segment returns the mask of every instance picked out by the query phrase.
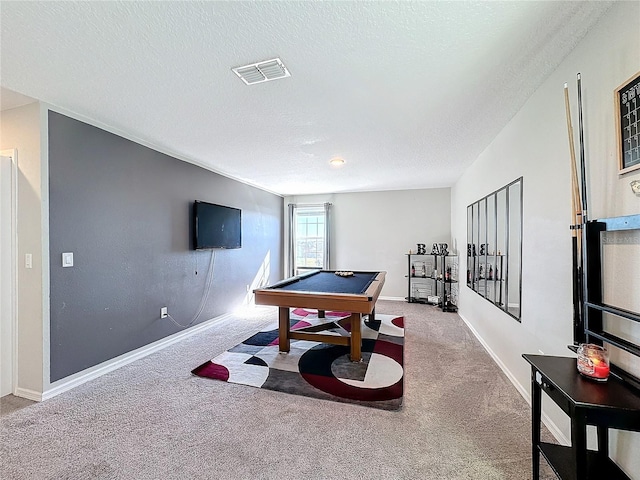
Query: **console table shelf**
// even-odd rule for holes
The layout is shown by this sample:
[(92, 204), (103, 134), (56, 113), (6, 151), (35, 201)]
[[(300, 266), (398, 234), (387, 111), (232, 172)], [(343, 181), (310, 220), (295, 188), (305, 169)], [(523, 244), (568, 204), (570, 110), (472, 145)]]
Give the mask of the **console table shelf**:
[[(571, 447), (541, 442), (539, 446), (540, 451), (559, 479), (575, 479), (577, 474), (573, 458), (573, 451)], [(607, 457), (602, 459), (598, 453), (599, 452), (587, 451), (586, 456), (586, 475), (585, 480), (628, 480), (629, 478), (616, 464)]]

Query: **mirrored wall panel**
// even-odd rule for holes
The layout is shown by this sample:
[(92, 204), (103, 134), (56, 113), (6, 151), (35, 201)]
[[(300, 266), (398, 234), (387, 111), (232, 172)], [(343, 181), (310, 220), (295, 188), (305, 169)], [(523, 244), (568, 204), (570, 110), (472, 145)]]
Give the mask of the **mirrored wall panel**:
[(522, 257), (522, 177), (468, 206), (467, 213), (467, 286), (496, 306), (519, 321), (521, 317), (521, 309), (522, 277), (521, 273)]

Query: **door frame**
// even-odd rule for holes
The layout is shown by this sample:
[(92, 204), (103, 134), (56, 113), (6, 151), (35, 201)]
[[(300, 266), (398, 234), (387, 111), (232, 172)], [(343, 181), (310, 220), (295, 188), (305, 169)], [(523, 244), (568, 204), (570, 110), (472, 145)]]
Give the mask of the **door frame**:
[[(1, 191), (3, 199), (9, 199), (9, 219), (1, 218), (2, 223), (8, 220), (10, 226), (8, 235), (2, 237), (2, 241), (8, 241), (9, 247), (9, 285), (0, 284), (3, 291), (0, 291), (0, 295), (8, 299), (8, 305), (2, 307), (8, 311), (10, 337), (9, 344), (11, 349), (10, 356), (11, 369), (10, 388), (10, 393), (15, 394), (17, 383), (17, 283), (17, 200), (18, 176), (17, 149), (4, 149), (0, 151), (0, 156), (11, 158), (10, 166), (9, 192)], [(0, 212), (0, 216), (5, 215)]]

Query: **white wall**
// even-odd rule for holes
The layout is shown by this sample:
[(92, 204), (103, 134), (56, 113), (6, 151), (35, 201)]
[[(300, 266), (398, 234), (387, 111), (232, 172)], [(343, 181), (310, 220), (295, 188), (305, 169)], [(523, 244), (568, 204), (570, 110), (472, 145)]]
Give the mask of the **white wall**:
[(386, 280), (381, 296), (402, 299), (407, 295), (407, 254), (411, 248), (415, 252), (417, 243), (425, 243), (429, 252), (433, 243), (448, 243), (451, 247), (450, 218), (450, 188), (397, 191), (386, 191), (324, 195), (294, 196), (285, 198), (285, 208), (290, 203), (307, 204), (331, 202), (333, 220), (332, 269), (387, 271)]
[[(529, 398), (530, 368), (520, 356), (524, 353), (540, 353), (569, 356), (567, 345), (572, 343), (571, 242), (568, 226), (571, 222), (571, 204), (570, 161), (562, 85), (569, 83), (577, 142), (576, 73), (582, 73), (585, 134), (590, 219), (640, 213), (640, 197), (634, 196), (629, 185), (631, 180), (640, 178), (640, 171), (618, 177), (616, 154), (613, 91), (640, 69), (640, 2), (622, 2), (616, 4), (535, 93), (452, 188), (452, 233), (454, 240), (463, 245), (466, 237), (466, 205), (523, 175), (523, 240), (522, 323), (518, 323), (463, 286), (460, 293), (460, 314), (476, 332), (524, 395)], [(640, 451), (640, 434), (623, 432), (611, 435), (611, 454), (632, 478), (640, 479), (640, 458), (631, 453)], [(544, 413), (552, 430), (566, 442), (570, 437), (569, 419), (551, 402), (543, 402)], [(461, 258), (462, 269), (467, 258)]]
[[(17, 253), (17, 368), (16, 389), (19, 395), (38, 400), (43, 390), (45, 379), (45, 368), (48, 373), (48, 354), (45, 362), (44, 346), (45, 338), (48, 346), (48, 331), (44, 331), (43, 310), (45, 294), (43, 290), (43, 265), (48, 265), (48, 257), (44, 259), (44, 248), (49, 246), (43, 243), (43, 226), (46, 221), (43, 204), (43, 184), (49, 181), (42, 171), (41, 152), (43, 151), (41, 133), (41, 109), (39, 104), (35, 103), (25, 106), (0, 112), (0, 149), (17, 149), (18, 165), (17, 234), (18, 238)], [(25, 253), (32, 253), (33, 268), (25, 269)]]

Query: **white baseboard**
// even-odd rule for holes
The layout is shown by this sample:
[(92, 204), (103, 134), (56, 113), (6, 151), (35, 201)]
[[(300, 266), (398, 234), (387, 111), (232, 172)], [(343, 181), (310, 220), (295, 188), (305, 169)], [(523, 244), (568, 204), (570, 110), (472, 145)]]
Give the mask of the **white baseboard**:
[[(460, 317), (465, 323), (470, 330), (482, 345), (487, 352), (501, 369), (530, 406), (531, 405), (529, 392), (517, 379), (507, 367), (489, 346), (476, 330), (464, 316), (458, 313)], [(571, 444), (569, 439), (565, 436), (555, 423), (542, 411), (541, 417), (542, 421), (557, 441), (561, 444), (567, 446)]]
[(384, 296), (380, 296), (379, 298), (380, 300), (399, 301), (405, 302), (407, 298), (403, 297), (398, 297)]
[(14, 392), (15, 396), (23, 398), (34, 401), (39, 402), (43, 400), (41, 393), (33, 390), (18, 387)]
[(183, 331), (181, 331), (145, 346), (119, 356), (55, 382), (41, 394), (40, 393), (24, 389), (16, 389), (16, 395), (25, 398), (37, 401), (43, 401), (49, 399), (87, 382), (151, 354), (159, 351), (169, 346), (209, 328), (216, 323), (229, 317), (232, 313), (228, 313), (214, 318)]

